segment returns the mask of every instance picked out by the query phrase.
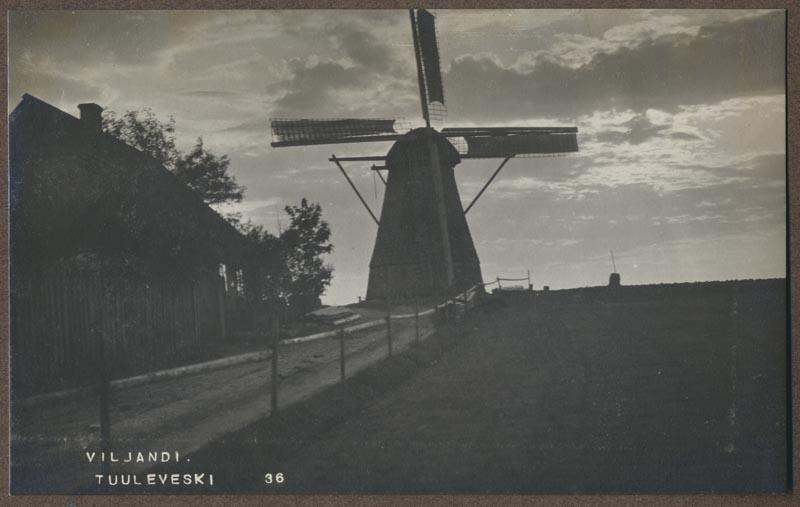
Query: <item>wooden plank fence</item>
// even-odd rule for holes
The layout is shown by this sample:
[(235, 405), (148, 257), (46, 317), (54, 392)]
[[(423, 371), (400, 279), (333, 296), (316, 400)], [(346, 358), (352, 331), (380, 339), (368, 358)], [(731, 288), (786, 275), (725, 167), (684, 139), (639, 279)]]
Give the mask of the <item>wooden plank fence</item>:
[(215, 274), (201, 275), (190, 281), (115, 279), (61, 272), (49, 272), (30, 275), (17, 274), (12, 282), (11, 315), (13, 382), (15, 396), (25, 396), (63, 388), (90, 384), (95, 382), (102, 339), (106, 366), (112, 379), (142, 373), (170, 365), (180, 356), (199, 356), (210, 346), (224, 339), (224, 288), (221, 278)]

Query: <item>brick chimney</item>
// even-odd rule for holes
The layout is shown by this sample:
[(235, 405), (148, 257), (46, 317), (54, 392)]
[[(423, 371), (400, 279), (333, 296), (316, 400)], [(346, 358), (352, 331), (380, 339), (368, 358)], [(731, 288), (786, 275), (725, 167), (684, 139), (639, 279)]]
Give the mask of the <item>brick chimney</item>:
[(97, 104), (93, 103), (83, 103), (78, 105), (80, 112), (80, 120), (87, 129), (98, 133), (102, 131), (102, 114), (103, 108)]

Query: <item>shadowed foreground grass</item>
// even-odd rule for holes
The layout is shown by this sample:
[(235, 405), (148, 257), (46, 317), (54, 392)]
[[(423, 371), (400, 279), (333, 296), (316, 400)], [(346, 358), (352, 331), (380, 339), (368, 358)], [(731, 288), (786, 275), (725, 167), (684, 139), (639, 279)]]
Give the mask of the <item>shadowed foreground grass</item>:
[[(787, 486), (786, 421), (786, 305), (784, 280), (569, 290), (540, 294), (521, 293), (502, 296), (471, 318), (469, 332), (443, 336), (379, 365), (307, 401), (213, 444), (191, 457), (191, 468), (215, 472), (215, 491), (264, 492), (502, 492), (570, 493), (627, 492), (652, 493), (693, 492), (783, 492)], [(281, 485), (265, 485), (264, 474), (281, 472), (286, 479)]]

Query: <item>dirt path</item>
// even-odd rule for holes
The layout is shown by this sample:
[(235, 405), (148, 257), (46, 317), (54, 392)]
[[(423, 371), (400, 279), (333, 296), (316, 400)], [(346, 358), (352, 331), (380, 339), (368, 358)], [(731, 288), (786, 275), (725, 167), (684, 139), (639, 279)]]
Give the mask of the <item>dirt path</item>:
[[(112, 449), (125, 454), (129, 451), (178, 451), (184, 456), (214, 439), (245, 426), (267, 415), (270, 409), (270, 361), (266, 360), (112, 392), (111, 407)], [(14, 431), (12, 435), (14, 490), (18, 492), (35, 491), (68, 492), (89, 484), (94, 474), (99, 472), (99, 465), (88, 463), (84, 453), (99, 448), (98, 416), (99, 410), (97, 397), (86, 397), (29, 408), (18, 408), (15, 412)], [(339, 343), (335, 338), (280, 346), (278, 371), (280, 379), (279, 405), (283, 406), (303, 399), (340, 380)], [(387, 345), (385, 327), (354, 333), (346, 339), (346, 371), (350, 375), (387, 356)], [(415, 335), (413, 318), (392, 322), (394, 351), (400, 352), (412, 343)], [(431, 316), (419, 319), (423, 338), (432, 330)], [(125, 473), (143, 470), (149, 465), (137, 466), (125, 465)]]
[(477, 324), (478, 331), (415, 379), (377, 401), (348, 422), (308, 444), (281, 467), (287, 479), (284, 491), (346, 492), (780, 492), (786, 487), (785, 308), (782, 291), (776, 284), (765, 289), (730, 284), (712, 292), (677, 291), (667, 299), (638, 296), (625, 300), (557, 297), (511, 308)]

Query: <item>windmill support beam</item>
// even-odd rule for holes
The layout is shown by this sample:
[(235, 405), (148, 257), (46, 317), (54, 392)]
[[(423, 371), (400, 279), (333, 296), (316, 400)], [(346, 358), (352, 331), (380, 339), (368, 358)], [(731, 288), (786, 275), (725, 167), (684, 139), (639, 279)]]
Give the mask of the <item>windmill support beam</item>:
[(377, 225), (381, 225), (379, 221), (374, 214), (348, 175), (335, 155), (332, 155), (329, 160), (335, 163), (348, 182), (355, 193), (373, 220)]
[(464, 211), (465, 216), (470, 209), (471, 209), (481, 196), (495, 178), (506, 164), (512, 157), (506, 157), (492, 175), (486, 183), (481, 189), (472, 201), (467, 207)]
[(376, 172), (383, 183), (385, 187), (387, 183), (387, 182), (383, 175), (380, 171), (382, 170), (386, 170), (388, 168), (385, 166), (380, 166), (372, 165), (371, 169)]

